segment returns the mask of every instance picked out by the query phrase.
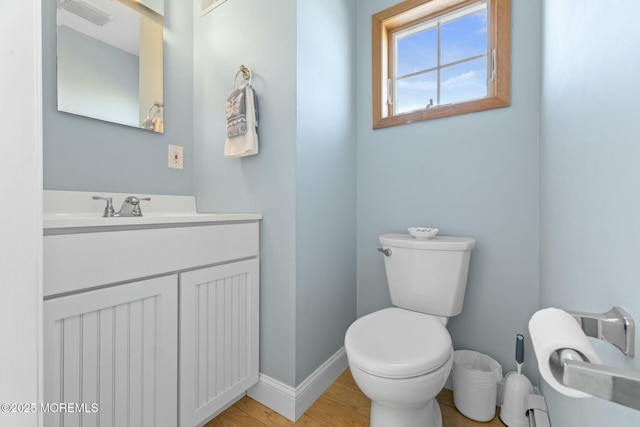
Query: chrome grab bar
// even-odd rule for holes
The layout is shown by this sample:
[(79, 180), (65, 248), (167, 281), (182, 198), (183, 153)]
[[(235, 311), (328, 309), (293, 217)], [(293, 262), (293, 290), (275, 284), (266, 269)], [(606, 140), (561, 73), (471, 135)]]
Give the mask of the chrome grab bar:
[[(640, 411), (640, 372), (630, 370), (591, 363), (579, 352), (573, 349), (566, 348), (558, 350), (552, 354), (549, 361), (552, 373), (558, 382), (566, 386)], [(615, 307), (608, 312), (601, 314), (567, 311), (576, 319), (587, 336), (598, 338), (614, 345), (625, 354), (631, 357), (635, 354), (635, 323), (629, 314), (619, 307)]]
[(554, 376), (565, 386), (635, 409), (640, 411), (640, 373), (635, 371), (590, 363), (585, 361), (580, 353), (571, 349), (563, 349), (552, 355), (550, 363)]
[(615, 307), (605, 313), (599, 314), (571, 311), (566, 311), (576, 319), (587, 336), (596, 338), (611, 343), (619, 349), (626, 355), (632, 357), (635, 355), (635, 323), (632, 317), (620, 307)]

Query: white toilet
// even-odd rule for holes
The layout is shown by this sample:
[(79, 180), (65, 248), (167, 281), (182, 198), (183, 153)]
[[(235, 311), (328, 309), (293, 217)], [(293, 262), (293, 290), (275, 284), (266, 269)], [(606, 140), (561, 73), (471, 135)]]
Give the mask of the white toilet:
[(419, 240), (407, 234), (385, 234), (380, 237), (392, 303), (395, 307), (383, 309), (359, 318), (348, 328), (345, 339), (345, 347), (351, 372), (360, 389), (371, 399), (370, 427), (442, 427), (442, 419), (439, 406), (435, 398), (445, 384), (453, 363), (453, 346), (446, 326), (449, 317), (459, 314), (462, 310), (471, 251), (476, 242), (473, 238), (439, 236), (428, 240)]

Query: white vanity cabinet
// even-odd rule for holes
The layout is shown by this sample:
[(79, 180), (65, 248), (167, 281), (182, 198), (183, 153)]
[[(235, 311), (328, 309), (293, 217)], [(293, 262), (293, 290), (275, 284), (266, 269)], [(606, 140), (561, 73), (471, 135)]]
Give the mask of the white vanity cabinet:
[(158, 426), (175, 427), (177, 418), (177, 319), (177, 275), (171, 275), (44, 301), (44, 310), (45, 402), (80, 404), (80, 409), (45, 412), (45, 425), (53, 427), (94, 426)]
[(259, 215), (221, 214), (218, 220), (214, 213), (181, 217), (172, 215), (166, 224), (162, 218), (143, 217), (119, 221), (115, 218), (45, 219), (44, 240), (44, 300), (45, 379), (44, 402), (78, 404), (80, 411), (46, 414), (46, 426), (172, 426), (191, 427), (203, 424), (258, 381), (259, 245)]
[(258, 280), (258, 259), (251, 259), (188, 272), (180, 274), (180, 426), (200, 425), (229, 404), (251, 386), (258, 382), (258, 307), (259, 303)]

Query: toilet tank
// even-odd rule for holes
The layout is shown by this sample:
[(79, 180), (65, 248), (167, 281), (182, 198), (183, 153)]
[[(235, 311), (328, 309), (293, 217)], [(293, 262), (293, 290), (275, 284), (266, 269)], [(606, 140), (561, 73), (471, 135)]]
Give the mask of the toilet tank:
[(464, 237), (437, 236), (431, 239), (419, 240), (408, 234), (385, 234), (378, 237), (384, 249), (390, 249), (390, 254), (384, 257), (388, 284), (393, 305), (402, 308), (423, 313), (447, 317), (455, 316), (461, 312), (466, 288), (471, 249), (475, 246), (475, 239)]

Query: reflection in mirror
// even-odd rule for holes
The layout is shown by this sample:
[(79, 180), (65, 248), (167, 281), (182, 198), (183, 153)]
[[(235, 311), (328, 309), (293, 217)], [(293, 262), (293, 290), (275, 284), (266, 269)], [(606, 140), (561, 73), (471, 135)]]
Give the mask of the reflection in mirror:
[(164, 16), (164, 0), (133, 0), (142, 4), (148, 8), (154, 11), (163, 16)]
[(145, 129), (162, 133), (164, 128), (163, 73), (163, 32), (162, 17), (134, 0), (56, 0), (58, 5), (57, 15), (58, 110), (106, 121)]

